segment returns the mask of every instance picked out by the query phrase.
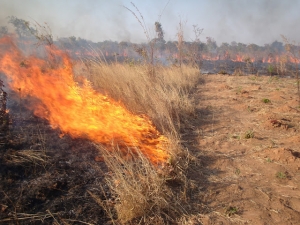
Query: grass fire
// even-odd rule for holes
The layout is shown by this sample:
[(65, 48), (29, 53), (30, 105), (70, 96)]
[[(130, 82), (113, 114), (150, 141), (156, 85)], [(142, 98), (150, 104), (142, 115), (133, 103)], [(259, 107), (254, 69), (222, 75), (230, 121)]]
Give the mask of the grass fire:
[(52, 64), (50, 69), (47, 61), (33, 56), (26, 58), (9, 37), (0, 39), (0, 47), (4, 48), (4, 44), (7, 49), (1, 52), (0, 63), (0, 70), (7, 75), (11, 89), (23, 96), (21, 97), (29, 96), (37, 100), (30, 103), (29, 108), (33, 110), (35, 115), (48, 120), (53, 128), (59, 128), (63, 133), (67, 133), (73, 137), (84, 137), (96, 142), (108, 145), (113, 144), (133, 149), (137, 148), (154, 163), (159, 163), (166, 162), (168, 155), (166, 146), (168, 141), (164, 136), (159, 133), (146, 115), (135, 115), (128, 110), (119, 102), (117, 102), (110, 98), (93, 90), (89, 81), (85, 79), (82, 80), (81, 86), (74, 81), (74, 77), (72, 63), (69, 57), (65, 53), (53, 46), (47, 49), (47, 54), (55, 60), (56, 64)]
[[(161, 8), (157, 19), (150, 18), (159, 5), (157, 1), (140, 1), (137, 6), (133, 3), (119, 7), (120, 1), (51, 1), (15, 0), (1, 2), (0, 15), (0, 224), (93, 225), (141, 225), (280, 224), (299, 225), (300, 217), (300, 167), (300, 47), (296, 24), (300, 3), (262, 0), (249, 5), (241, 1), (224, 1), (212, 4), (208, 1), (168, 2)], [(188, 10), (188, 22), (174, 16), (176, 10)]]

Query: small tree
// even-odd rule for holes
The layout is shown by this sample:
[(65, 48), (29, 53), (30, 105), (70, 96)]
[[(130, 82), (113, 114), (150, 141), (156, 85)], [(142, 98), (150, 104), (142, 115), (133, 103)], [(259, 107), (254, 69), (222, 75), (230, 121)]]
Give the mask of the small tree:
[(198, 66), (202, 63), (201, 61), (201, 57), (200, 53), (201, 49), (200, 35), (202, 34), (203, 30), (204, 29), (199, 28), (198, 25), (193, 25), (194, 39), (192, 42), (193, 43), (189, 46), (191, 47), (189, 51), (190, 53), (190, 62), (191, 62), (193, 66), (195, 66), (200, 67)]

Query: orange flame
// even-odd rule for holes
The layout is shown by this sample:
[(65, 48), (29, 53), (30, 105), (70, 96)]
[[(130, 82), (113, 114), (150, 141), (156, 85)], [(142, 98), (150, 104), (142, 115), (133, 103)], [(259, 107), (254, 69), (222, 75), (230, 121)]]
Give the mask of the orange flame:
[(232, 61), (237, 62), (243, 62), (243, 57), (239, 55), (236, 55), (234, 59), (232, 59)]
[(0, 39), (0, 48), (5, 50), (0, 52), (0, 71), (4, 72), (10, 81), (9, 85), (14, 90), (20, 90), (21, 96), (31, 96), (41, 101), (28, 107), (33, 110), (35, 115), (48, 120), (53, 128), (59, 128), (63, 133), (67, 133), (74, 138), (79, 137), (84, 137), (96, 142), (106, 144), (116, 143), (120, 146), (131, 148), (133, 152), (137, 147), (148, 158), (154, 163), (158, 163), (165, 162), (169, 156), (166, 150), (166, 146), (168, 142), (167, 138), (159, 133), (149, 119), (145, 116), (139, 116), (133, 114), (119, 103), (108, 97), (93, 90), (88, 80), (84, 79), (83, 85), (79, 86), (73, 78), (72, 64), (69, 57), (63, 52), (55, 47), (46, 51), (63, 63), (50, 69), (46, 61), (33, 56), (29, 57), (25, 61), (21, 53), (9, 37)]

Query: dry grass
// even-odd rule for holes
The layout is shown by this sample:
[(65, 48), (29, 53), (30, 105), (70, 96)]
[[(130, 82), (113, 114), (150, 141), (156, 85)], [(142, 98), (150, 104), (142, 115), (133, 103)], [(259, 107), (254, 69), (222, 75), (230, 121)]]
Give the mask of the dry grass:
[[(130, 149), (126, 157), (116, 146), (113, 152), (100, 147), (101, 152), (110, 171), (106, 177), (107, 183), (115, 198), (112, 210), (108, 200), (103, 201), (92, 193), (89, 194), (104, 208), (115, 223), (123, 223), (166, 224), (174, 222), (184, 213), (184, 204), (187, 185), (185, 174), (186, 169), (189, 163), (189, 154), (183, 150), (180, 144), (181, 143), (179, 130), (184, 122), (185, 124), (189, 117), (195, 115), (195, 107), (194, 102), (190, 95), (199, 78), (199, 69), (194, 68), (182, 65), (181, 68), (156, 66), (155, 69), (155, 80), (149, 73), (149, 65), (106, 64), (102, 62), (90, 61), (87, 68), (81, 68), (77, 65), (77, 75), (84, 75), (84, 69), (89, 71), (88, 77), (97, 90), (108, 95), (118, 101), (135, 114), (144, 114), (148, 115), (155, 125), (164, 135), (168, 137), (170, 144), (167, 150), (171, 153), (170, 160), (163, 165), (153, 165), (145, 156), (140, 153), (139, 149), (134, 150), (140, 157), (131, 157)], [(169, 184), (176, 182), (176, 187)], [(117, 220), (113, 219), (117, 216)]]
[[(166, 185), (167, 180), (172, 178), (170, 175), (170, 171), (174, 169), (168, 165), (158, 168), (152, 165), (146, 157), (141, 154), (140, 153), (138, 159), (135, 157), (124, 157), (123, 152), (116, 148), (112, 151), (108, 151), (104, 148), (100, 147), (107, 165), (110, 171), (106, 177), (107, 184), (116, 198), (113, 202), (114, 208), (117, 214), (118, 221), (122, 224), (130, 222), (135, 223), (142, 220), (144, 224), (165, 224), (168, 222), (175, 222), (176, 217), (182, 214), (185, 211), (181, 205), (181, 197), (180, 193), (175, 194), (172, 190), (170, 186)], [(100, 205), (111, 215), (113, 215), (109, 205), (101, 201)], [(92, 194), (91, 194), (93, 198), (97, 198)]]

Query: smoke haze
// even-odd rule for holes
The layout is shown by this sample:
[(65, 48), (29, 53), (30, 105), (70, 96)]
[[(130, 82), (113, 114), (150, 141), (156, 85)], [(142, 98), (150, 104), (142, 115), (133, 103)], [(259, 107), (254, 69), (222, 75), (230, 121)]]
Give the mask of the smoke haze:
[[(154, 22), (159, 19), (165, 32), (165, 40), (175, 40), (179, 21), (182, 20), (184, 24), (185, 38), (188, 42), (194, 38), (192, 25), (197, 24), (199, 28), (204, 28), (201, 38), (203, 42), (207, 36), (213, 37), (218, 43), (235, 41), (248, 44), (253, 43), (261, 45), (275, 41), (275, 40), (282, 41), (281, 34), (296, 42), (300, 42), (300, 27), (298, 23), (300, 20), (300, 0), (291, 0), (287, 1), (279, 0), (254, 0), (250, 1), (242, 0), (212, 0), (200, 1), (188, 0), (184, 1), (178, 0), (166, 0), (162, 1), (156, 0), (150, 1), (139, 1), (134, 2), (142, 14), (153, 38), (154, 36)], [(12, 16), (29, 21), (33, 24), (35, 20), (39, 23), (48, 23), (53, 33), (53, 37), (67, 37), (72, 36), (79, 37), (97, 42), (107, 40), (118, 41), (145, 42), (147, 41), (142, 28), (134, 16), (122, 6), (128, 7), (138, 14), (133, 7), (129, 0), (87, 0), (83, 1), (77, 0), (53, 0), (49, 1), (37, 0), (0, 0), (0, 26), (7, 25), (7, 17)]]

